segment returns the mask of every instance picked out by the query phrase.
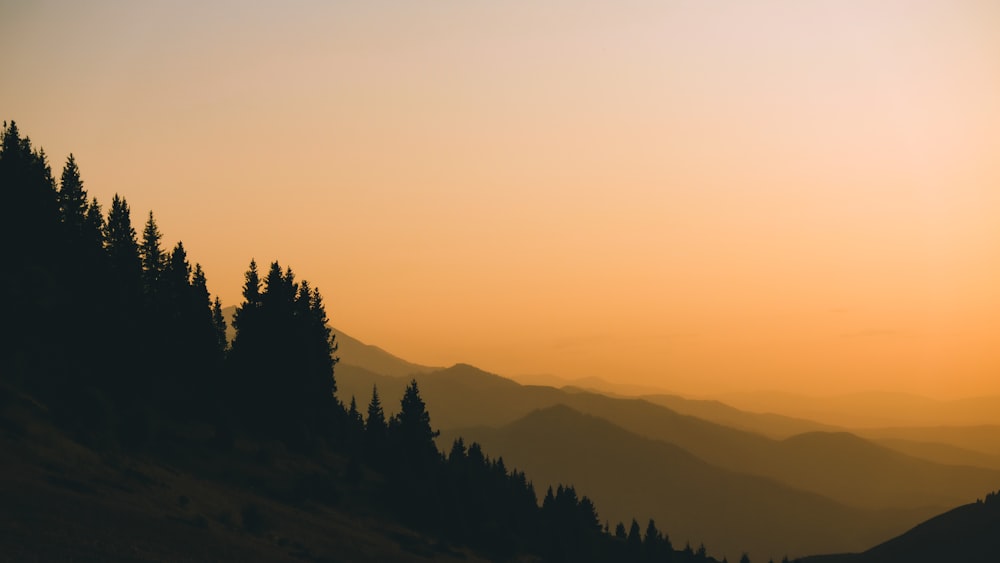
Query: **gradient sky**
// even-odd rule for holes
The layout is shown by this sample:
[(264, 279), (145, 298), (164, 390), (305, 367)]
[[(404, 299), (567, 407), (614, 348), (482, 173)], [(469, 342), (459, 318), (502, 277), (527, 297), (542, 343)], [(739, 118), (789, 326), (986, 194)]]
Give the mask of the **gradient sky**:
[(72, 150), (80, 164), (86, 188), (107, 207), (114, 192), (127, 196), (138, 229), (151, 208), (170, 246), (180, 237), (226, 305), (237, 304), (246, 263), (279, 260), (322, 290), (334, 326), (415, 362), (444, 366), (462, 360), (505, 375), (543, 373), (655, 385), (691, 394), (766, 389), (822, 394), (865, 390), (897, 390), (944, 397), (1000, 392), (1000, 3), (993, 0), (782, 1), (433, 1), (144, 2), (12, 0), (0, 6), (0, 112), (45, 149), (57, 173)]

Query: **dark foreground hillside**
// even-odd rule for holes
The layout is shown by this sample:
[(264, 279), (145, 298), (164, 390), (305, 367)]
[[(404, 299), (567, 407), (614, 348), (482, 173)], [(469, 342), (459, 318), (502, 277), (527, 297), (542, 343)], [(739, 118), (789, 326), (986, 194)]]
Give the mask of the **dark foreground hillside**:
[(922, 523), (904, 534), (859, 554), (847, 554), (810, 557), (802, 559), (802, 563), (928, 563), (951, 562), (974, 563), (994, 563), (1000, 560), (1000, 499), (995, 493), (987, 496), (986, 500), (961, 506)]
[(333, 562), (487, 561), (485, 557), (435, 540), (395, 522), (383, 513), (373, 479), (365, 479), (356, 487), (333, 488), (321, 486), (323, 474), (343, 472), (345, 463), (332, 454), (313, 461), (287, 452), (280, 444), (242, 444), (223, 458), (189, 440), (186, 454), (174, 454), (168, 463), (159, 456), (99, 453), (71, 440), (46, 421), (44, 408), (24, 397), (4, 392), (0, 413), (0, 504), (4, 525), (0, 527), (0, 561), (204, 561), (227, 562), (264, 561)]

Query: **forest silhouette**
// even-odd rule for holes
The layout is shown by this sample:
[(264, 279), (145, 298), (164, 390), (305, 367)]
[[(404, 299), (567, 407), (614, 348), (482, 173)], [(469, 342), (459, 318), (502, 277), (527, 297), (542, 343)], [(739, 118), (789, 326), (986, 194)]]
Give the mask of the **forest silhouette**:
[[(5, 275), (0, 277), (6, 337), (0, 340), (0, 431), (10, 452), (38, 454), (38, 459), (4, 465), (10, 472), (43, 470), (42, 483), (85, 496), (99, 490), (144, 491), (150, 504), (160, 483), (135, 467), (152, 464), (151, 473), (191, 476), (252, 501), (238, 509), (241, 531), (277, 550), (266, 556), (245, 545), (219, 546), (203, 514), (184, 521), (188, 557), (208, 561), (230, 558), (268, 560), (275, 553), (318, 561), (332, 560), (272, 531), (283, 527), (304, 527), (270, 502), (316, 516), (316, 506), (333, 507), (357, 520), (350, 525), (310, 521), (322, 533), (379, 529), (364, 541), (398, 543), (411, 557), (456, 560), (472, 557), (497, 561), (718, 562), (704, 546), (680, 545), (647, 514), (612, 522), (565, 478), (583, 467), (618, 475), (616, 464), (644, 467), (658, 480), (683, 471), (701, 476), (701, 489), (679, 476), (672, 485), (700, 499), (684, 517), (697, 525), (752, 528), (745, 521), (756, 517), (760, 526), (786, 526), (774, 513), (753, 515), (756, 507), (805, 494), (783, 488), (791, 481), (804, 490), (844, 497), (921, 504), (960, 496), (994, 481), (991, 471), (937, 466), (890, 454), (850, 434), (815, 431), (777, 440), (681, 415), (651, 402), (545, 388), (528, 388), (464, 365), (435, 371), (347, 341), (392, 377), (345, 365), (349, 394), (338, 388), (338, 337), (332, 332), (321, 292), (276, 260), (263, 269), (251, 258), (244, 276), (242, 298), (229, 322), (220, 300), (209, 292), (206, 273), (180, 242), (168, 250), (152, 210), (137, 232), (127, 200), (116, 193), (106, 211), (87, 192), (77, 160), (70, 154), (57, 180), (44, 154), (12, 123), (4, 123), (0, 148), (0, 187), (7, 215), (0, 223), (8, 248)], [(931, 561), (958, 554), (968, 561), (986, 561), (1000, 549), (993, 538), (998, 517), (996, 493), (984, 501), (954, 509), (861, 554), (812, 558), (808, 561)], [(6, 534), (23, 556), (36, 557), (53, 540), (64, 548), (54, 559), (85, 547), (70, 531), (31, 529), (9, 508), (16, 527)], [(525, 472), (484, 451), (485, 442), (538, 458), (556, 451), (543, 495)], [(839, 457), (865, 462), (864, 474), (911, 475), (891, 486), (862, 482), (865, 475), (826, 471)], [(619, 502), (642, 496), (662, 504), (668, 489), (638, 478), (619, 489)], [(455, 396), (439, 414), (454, 427), (441, 436), (419, 386), (426, 384), (427, 397)], [(125, 510), (52, 495), (87, 518)], [(8, 490), (0, 500), (29, 511), (45, 511)], [(711, 465), (752, 470), (764, 477), (733, 476)], [(458, 430), (462, 422), (496, 422), (501, 428)], [(797, 426), (801, 421), (754, 418), (752, 424)], [(235, 517), (227, 510), (213, 517), (222, 527), (232, 528)], [(398, 398), (398, 409), (383, 404), (383, 386)], [(786, 509), (804, 530), (817, 514), (798, 516)], [(758, 496), (737, 499), (734, 482)], [(181, 494), (175, 502), (182, 510), (193, 501)], [(641, 504), (615, 507), (617, 517)], [(340, 545), (346, 553), (359, 554), (357, 546)], [(795, 465), (803, 459), (825, 471)], [(62, 436), (46, 435), (47, 424)]]
[[(345, 462), (305, 488), (300, 494), (335, 505), (342, 491), (361, 486), (376, 487), (382, 504), (370, 508), (419, 531), (501, 560), (529, 555), (547, 561), (716, 561), (704, 549), (678, 548), (650, 519), (643, 532), (635, 519), (629, 528), (601, 521), (596, 505), (569, 484), (547, 489), (540, 501), (528, 476), (459, 437), (444, 456), (434, 443), (437, 436), (415, 379), (405, 388), (397, 414), (386, 418), (376, 387), (363, 415), (354, 397), (346, 408), (336, 397), (336, 344), (319, 290), (275, 261), (262, 273), (252, 259), (244, 276), (243, 299), (233, 319), (235, 335), (230, 344), (220, 299), (211, 297), (205, 271), (188, 257), (182, 242), (166, 251), (152, 210), (139, 234), (133, 224), (131, 210), (124, 196), (116, 195), (105, 214), (100, 202), (88, 196), (77, 160), (70, 154), (57, 182), (43, 150), (35, 148), (14, 122), (4, 123), (0, 156), (0, 189), (5, 197), (4, 238), (11, 242), (3, 281), (5, 325), (14, 328), (3, 341), (2, 367), (3, 403), (22, 393), (45, 407), (57, 427), (79, 443), (100, 452), (175, 460), (184, 450), (204, 448), (224, 457), (242, 442), (278, 441), (297, 456), (313, 457), (332, 452)], [(248, 529), (260, 528), (255, 510), (242, 514)], [(210, 429), (192, 438), (191, 428)]]

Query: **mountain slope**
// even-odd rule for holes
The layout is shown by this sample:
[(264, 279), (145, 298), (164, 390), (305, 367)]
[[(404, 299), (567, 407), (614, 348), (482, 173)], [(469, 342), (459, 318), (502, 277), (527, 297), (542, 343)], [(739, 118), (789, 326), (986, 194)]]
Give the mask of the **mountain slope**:
[[(607, 397), (599, 394), (520, 385), (515, 382), (462, 364), (447, 369), (415, 376), (437, 429), (505, 425), (538, 409), (560, 404), (604, 419), (640, 436), (671, 443), (718, 467), (766, 477), (849, 504), (867, 508), (935, 508), (940, 511), (963, 503), (1000, 482), (1000, 471), (977, 468), (942, 465), (911, 457), (843, 433), (816, 432), (781, 441), (678, 413), (645, 400)], [(386, 413), (398, 410), (398, 400), (408, 379), (379, 377), (367, 371), (338, 368), (339, 397), (347, 402), (353, 393), (361, 405), (367, 404), (373, 384), (378, 384)]]
[[(475, 428), (453, 431), (441, 437), (446, 441), (458, 435), (481, 442), (487, 451), (502, 453), (506, 466), (516, 466), (530, 474), (540, 495), (547, 484), (571, 483), (594, 500), (601, 511), (600, 517), (613, 524), (622, 519), (654, 517), (659, 527), (667, 531), (676, 544), (705, 542), (716, 552), (734, 558), (747, 549), (754, 560), (816, 552), (822, 545), (834, 550), (856, 549), (847, 546), (865, 546), (906, 528), (898, 514), (860, 510), (841, 505), (819, 495), (795, 490), (771, 480), (713, 467), (675, 445), (644, 438), (594, 416), (583, 414), (565, 406), (555, 406), (534, 412), (500, 429)], [(919, 514), (909, 514), (909, 522), (919, 521)]]
[(652, 395), (641, 395), (639, 398), (664, 406), (679, 413), (698, 417), (709, 421), (739, 429), (757, 433), (774, 438), (781, 439), (805, 432), (818, 431), (837, 431), (841, 428), (816, 422), (802, 418), (797, 418), (771, 413), (757, 413), (741, 410), (719, 401), (691, 399), (675, 395), (656, 394)]
[(992, 455), (981, 452), (944, 443), (908, 440), (895, 438), (873, 439), (873, 442), (909, 456), (946, 465), (961, 465), (993, 469), (1000, 469), (1000, 456)]
[(801, 417), (832, 425), (853, 428), (932, 426), (964, 426), (1000, 424), (1000, 396), (977, 397), (951, 400), (938, 400), (912, 394), (883, 392), (867, 392), (825, 397), (818, 397), (779, 392), (727, 393), (713, 397), (737, 408), (757, 412), (771, 412), (793, 417)]
[(931, 442), (947, 444), (957, 447), (984, 453), (994, 457), (1000, 457), (1000, 425), (978, 425), (974, 426), (899, 427), (860, 429), (855, 432), (859, 435), (871, 439), (900, 439), (918, 442)]
[(828, 555), (803, 558), (801, 563), (935, 563), (949, 561), (968, 563), (993, 563), (1000, 560), (1000, 502), (995, 497), (991, 500), (964, 505), (928, 520), (901, 535), (859, 554)]
[(230, 450), (198, 441), (206, 429), (170, 427), (171, 443), (179, 452), (165, 459), (163, 453), (96, 450), (77, 442), (52, 421), (50, 410), (32, 398), (0, 384), (0, 485), (3, 524), (0, 528), (0, 561), (93, 561), (277, 562), (330, 561), (419, 563), (429, 561), (484, 562), (489, 559), (468, 549), (444, 545), (435, 538), (406, 527), (381, 503), (380, 482), (362, 476), (353, 486), (337, 476), (346, 473), (347, 460), (330, 451), (295, 454), (275, 443), (255, 443), (246, 439)]
[[(497, 426), (509, 423), (533, 410), (558, 403), (566, 393), (550, 387), (522, 386), (510, 380), (484, 372), (468, 365), (459, 364), (446, 369), (416, 375), (422, 397), (427, 404), (435, 427), (444, 429), (480, 425)], [(342, 401), (349, 401), (351, 395), (355, 396), (359, 404), (366, 405), (370, 399), (373, 385), (377, 385), (386, 415), (398, 411), (400, 398), (410, 379), (388, 377), (355, 367), (337, 365), (338, 395)]]
[(332, 328), (338, 346), (337, 355), (340, 359), (340, 363), (354, 365), (367, 369), (375, 373), (392, 376), (404, 377), (420, 373), (425, 373), (441, 369), (437, 367), (425, 366), (406, 361), (376, 346), (366, 344), (335, 328)]

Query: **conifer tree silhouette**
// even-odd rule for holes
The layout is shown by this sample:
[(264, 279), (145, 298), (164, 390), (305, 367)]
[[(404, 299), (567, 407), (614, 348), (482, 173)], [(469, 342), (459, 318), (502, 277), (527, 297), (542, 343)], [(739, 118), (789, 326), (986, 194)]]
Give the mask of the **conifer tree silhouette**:
[(367, 416), (365, 420), (365, 437), (366, 449), (370, 458), (371, 458), (377, 463), (382, 460), (385, 445), (387, 430), (387, 423), (379, 395), (377, 390), (377, 386), (373, 385), (371, 399), (367, 408)]
[(143, 231), (141, 246), (139, 250), (143, 274), (144, 288), (147, 294), (153, 294), (160, 289), (160, 280), (165, 268), (165, 257), (161, 245), (162, 235), (155, 221), (153, 213), (151, 210)]
[(82, 234), (88, 209), (87, 193), (84, 189), (78, 166), (72, 153), (68, 157), (62, 172), (58, 200), (62, 222), (72, 236), (79, 238)]
[(438, 451), (433, 440), (440, 434), (431, 428), (430, 417), (425, 404), (420, 395), (416, 380), (412, 379), (405, 391), (400, 403), (401, 407), (399, 413), (390, 420), (388, 431), (394, 447), (402, 457), (404, 462), (417, 466), (422, 466), (430, 463), (438, 457)]
[(347, 430), (350, 436), (355, 437), (359, 437), (363, 435), (364, 429), (364, 420), (361, 414), (358, 410), (355, 397), (352, 394), (349, 407), (347, 414), (348, 426)]
[(269, 429), (302, 446), (312, 443), (318, 433), (328, 433), (333, 430), (336, 420), (343, 416), (343, 407), (338, 404), (334, 395), (336, 384), (334, 375), (336, 343), (327, 324), (327, 317), (320, 293), (310, 288), (307, 282), (297, 283), (291, 268), (283, 271), (278, 261), (272, 262), (262, 287), (254, 260), (245, 275), (244, 302), (237, 311), (234, 323), (237, 332), (231, 347), (229, 361), (234, 385), (241, 387), (243, 419), (258, 430)]
[(57, 283), (60, 274), (52, 263), (61, 248), (59, 213), (55, 185), (44, 152), (33, 148), (29, 139), (21, 136), (16, 122), (4, 123), (0, 148), (0, 193), (6, 213), (0, 224), (0, 238), (5, 241), (4, 263), (8, 265), (0, 279), (0, 291), (5, 298), (1, 314), (5, 325), (16, 329), (0, 340), (4, 348), (0, 368), (14, 378), (27, 380), (40, 391), (49, 384), (39, 373), (50, 373), (60, 369), (58, 358), (54, 357), (37, 336), (52, 328), (46, 324), (58, 315), (49, 287)]
[(136, 238), (136, 231), (132, 226), (129, 207), (125, 199), (115, 194), (106, 222), (105, 243), (112, 265), (123, 284), (128, 284), (130, 290), (136, 282), (141, 271), (141, 265)]
[(102, 209), (98, 201), (95, 196), (91, 201), (87, 208), (84, 223), (84, 242), (88, 244), (91, 248), (103, 250), (105, 242), (105, 235), (106, 225)]
[(641, 553), (642, 539), (640, 526), (637, 521), (633, 519), (630, 526), (627, 541), (629, 547), (629, 551), (633, 558), (638, 558), (640, 553)]
[[(636, 519), (629, 530), (619, 522), (612, 538), (591, 500), (569, 485), (548, 488), (540, 506), (532, 484), (524, 472), (509, 468), (503, 457), (489, 458), (479, 444), (455, 440), (446, 458), (437, 449), (429, 411), (414, 378), (400, 400), (400, 412), (387, 421), (376, 386), (364, 419), (353, 396), (347, 411), (335, 398), (336, 347), (320, 292), (273, 261), (262, 283), (255, 261), (251, 261), (233, 323), (237, 334), (226, 354), (226, 324), (218, 296), (212, 301), (206, 273), (198, 262), (192, 266), (182, 242), (165, 254), (159, 247), (162, 237), (151, 211), (139, 245), (125, 198), (114, 196), (106, 221), (96, 198), (88, 203), (76, 159), (70, 155), (57, 190), (43, 151), (34, 149), (13, 122), (4, 125), (0, 150), (0, 191), (12, 205), (14, 218), (0, 225), (13, 244), (14, 275), (0, 276), (0, 291), (5, 291), (4, 320), (22, 330), (0, 341), (0, 379), (46, 404), (59, 423), (92, 446), (106, 443), (98, 437), (107, 430), (126, 448), (153, 442), (170, 421), (185, 422), (222, 410), (237, 415), (231, 432), (228, 420), (219, 422), (216, 445), (232, 444), (233, 431), (252, 441), (279, 438), (291, 445), (308, 446), (337, 427), (347, 436), (324, 442), (350, 459), (347, 470), (298, 485), (322, 498), (338, 474), (354, 487), (374, 472), (385, 499), (409, 525), (433, 536), (478, 547), (497, 560), (514, 560), (521, 555), (552, 561), (713, 561), (703, 547), (674, 552), (669, 539), (650, 519), (643, 539)], [(50, 321), (58, 315), (68, 319), (66, 335), (51, 332)], [(984, 503), (996, 504), (997, 495), (990, 494)]]
[(212, 323), (215, 333), (217, 347), (220, 352), (225, 352), (228, 346), (227, 335), (227, 324), (223, 312), (221, 301), (219, 297), (215, 297), (212, 307)]

